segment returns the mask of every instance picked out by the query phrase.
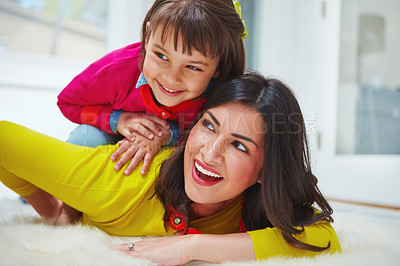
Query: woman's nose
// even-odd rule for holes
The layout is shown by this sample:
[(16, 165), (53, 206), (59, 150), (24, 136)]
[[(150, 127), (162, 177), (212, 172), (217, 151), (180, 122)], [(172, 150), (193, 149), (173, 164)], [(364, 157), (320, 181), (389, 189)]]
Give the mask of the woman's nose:
[(223, 154), (225, 149), (224, 144), (224, 143), (218, 140), (215, 141), (206, 143), (201, 150), (203, 157), (203, 161), (211, 165), (221, 163), (223, 160)]

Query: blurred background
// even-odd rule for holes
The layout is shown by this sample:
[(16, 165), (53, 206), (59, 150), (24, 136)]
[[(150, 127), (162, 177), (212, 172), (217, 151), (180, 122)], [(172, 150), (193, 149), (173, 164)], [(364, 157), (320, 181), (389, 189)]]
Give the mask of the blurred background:
[[(293, 89), (301, 105), (306, 123), (314, 171), (319, 179), (322, 191), (332, 199), (381, 205), (400, 208), (400, 91), (400, 0), (241, 0), (242, 10), (248, 33), (245, 43), (247, 56), (247, 67), (256, 70), (265, 75), (281, 79)], [(140, 40), (140, 28), (145, 14), (154, 0), (0, 0), (0, 119), (16, 122), (48, 135), (64, 140), (76, 125), (64, 118), (56, 106), (58, 93), (78, 74), (91, 63), (110, 51)], [(13, 193), (1, 185), (0, 197), (15, 197)]]

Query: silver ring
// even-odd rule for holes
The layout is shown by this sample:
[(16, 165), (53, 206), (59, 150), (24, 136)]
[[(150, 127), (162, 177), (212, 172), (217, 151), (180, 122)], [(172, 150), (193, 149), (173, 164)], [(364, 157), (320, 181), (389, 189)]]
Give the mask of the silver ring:
[(130, 243), (128, 247), (130, 251), (133, 251), (134, 247), (134, 243)]

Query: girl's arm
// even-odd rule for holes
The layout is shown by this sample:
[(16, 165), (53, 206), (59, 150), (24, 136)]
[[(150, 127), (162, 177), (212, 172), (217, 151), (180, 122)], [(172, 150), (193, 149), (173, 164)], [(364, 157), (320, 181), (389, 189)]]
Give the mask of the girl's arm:
[(130, 92), (141, 72), (137, 66), (140, 48), (140, 44), (136, 43), (112, 52), (106, 55), (93, 63), (71, 81), (58, 96), (58, 106), (65, 117), (75, 123), (93, 125), (109, 133), (113, 134), (109, 124), (111, 114), (114, 110), (114, 105), (123, 102), (128, 96)]

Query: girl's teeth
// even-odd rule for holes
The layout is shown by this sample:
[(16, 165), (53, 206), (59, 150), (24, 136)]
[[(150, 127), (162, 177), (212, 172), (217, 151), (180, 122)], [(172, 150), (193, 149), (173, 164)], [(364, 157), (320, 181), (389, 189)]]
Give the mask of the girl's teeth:
[(164, 89), (169, 92), (178, 92), (178, 90), (172, 90), (167, 88), (163, 86)]
[(202, 173), (212, 177), (219, 178), (223, 177), (222, 176), (211, 172), (206, 170), (200, 166), (197, 162), (196, 160), (195, 162), (195, 166), (197, 169), (198, 170)]

